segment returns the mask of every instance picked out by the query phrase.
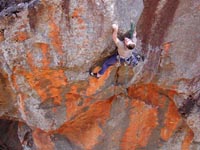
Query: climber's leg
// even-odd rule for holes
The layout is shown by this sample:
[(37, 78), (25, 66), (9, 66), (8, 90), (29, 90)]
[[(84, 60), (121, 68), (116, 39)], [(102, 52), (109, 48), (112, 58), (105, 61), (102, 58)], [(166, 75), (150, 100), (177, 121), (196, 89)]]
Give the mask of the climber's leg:
[(108, 68), (109, 67), (113, 65), (118, 61), (117, 58), (117, 54), (115, 54), (113, 55), (104, 62), (101, 69), (98, 73), (98, 74), (103, 75)]

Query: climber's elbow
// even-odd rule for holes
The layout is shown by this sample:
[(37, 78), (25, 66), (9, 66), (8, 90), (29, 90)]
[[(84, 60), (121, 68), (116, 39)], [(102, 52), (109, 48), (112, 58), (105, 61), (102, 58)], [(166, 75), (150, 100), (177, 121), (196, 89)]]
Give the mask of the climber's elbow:
[(114, 42), (117, 44), (119, 40), (117, 36), (117, 32), (113, 32), (113, 33), (112, 37)]

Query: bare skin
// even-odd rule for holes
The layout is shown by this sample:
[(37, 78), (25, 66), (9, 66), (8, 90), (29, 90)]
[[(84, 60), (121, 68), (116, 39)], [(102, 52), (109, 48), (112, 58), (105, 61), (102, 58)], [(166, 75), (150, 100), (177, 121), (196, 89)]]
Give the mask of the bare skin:
[[(113, 31), (112, 38), (116, 45), (119, 41), (120, 41), (118, 37), (117, 38), (118, 32), (118, 25), (116, 24), (112, 24)], [(124, 44), (125, 46), (129, 46), (130, 45), (135, 43), (130, 39), (126, 37), (124, 39)], [(102, 75), (98, 73), (97, 72), (97, 76), (99, 79)], [(136, 34), (136, 32), (132, 33), (135, 34)]]

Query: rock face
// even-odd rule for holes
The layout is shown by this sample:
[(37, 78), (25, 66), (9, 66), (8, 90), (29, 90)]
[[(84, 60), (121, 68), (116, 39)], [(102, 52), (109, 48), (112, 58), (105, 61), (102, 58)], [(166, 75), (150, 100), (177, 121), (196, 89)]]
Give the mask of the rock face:
[[(4, 130), (14, 134), (11, 138), (18, 142), (12, 143), (17, 149), (46, 150), (127, 150), (141, 149), (158, 150), (199, 149), (200, 133), (200, 71), (199, 67), (200, 61), (199, 41), (200, 25), (200, 5), (199, 0), (187, 1), (161, 0), (111, 0), (107, 1), (101, 0), (75, 1), (65, 0), (61, 1), (33, 0), (5, 1), (1, 1), (0, 24), (0, 106), (1, 126), (10, 128)], [(88, 71), (92, 69), (97, 71), (105, 59), (115, 52), (116, 48), (112, 40), (112, 23), (118, 23), (121, 35), (129, 30), (131, 19), (136, 25), (138, 41), (136, 50), (145, 57), (145, 61), (140, 63), (134, 68), (122, 65), (110, 67), (99, 80), (88, 76)], [(0, 138), (1, 146), (8, 145), (9, 141), (4, 138)]]

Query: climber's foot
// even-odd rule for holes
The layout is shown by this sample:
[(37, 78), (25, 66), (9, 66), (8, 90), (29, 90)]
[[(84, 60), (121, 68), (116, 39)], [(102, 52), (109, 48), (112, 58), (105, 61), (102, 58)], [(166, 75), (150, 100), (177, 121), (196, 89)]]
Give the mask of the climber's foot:
[(101, 75), (100, 75), (97, 73), (90, 72), (90, 74), (89, 72), (90, 76), (94, 77), (98, 79), (99, 79)]

